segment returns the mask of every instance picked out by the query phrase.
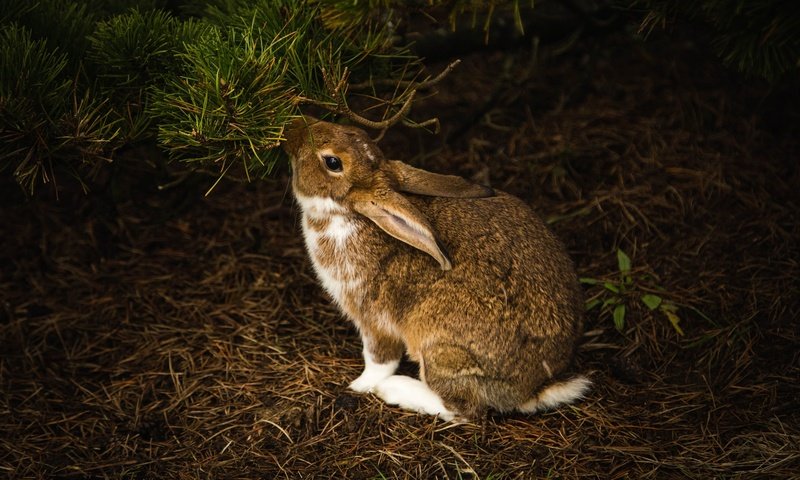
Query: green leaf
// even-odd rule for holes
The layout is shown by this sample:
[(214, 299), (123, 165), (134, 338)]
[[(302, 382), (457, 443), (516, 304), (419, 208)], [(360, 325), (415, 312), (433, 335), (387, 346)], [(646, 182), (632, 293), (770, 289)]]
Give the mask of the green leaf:
[(629, 257), (625, 252), (618, 248), (617, 252), (618, 268), (621, 273), (625, 273), (631, 271), (631, 261)]
[(665, 314), (669, 320), (675, 330), (680, 336), (684, 336), (684, 332), (679, 325), (680, 319), (674, 311), (667, 309), (661, 309)]
[(652, 294), (646, 294), (641, 296), (641, 300), (651, 311), (657, 309), (662, 303), (662, 298), (656, 295)]
[(585, 307), (585, 311), (589, 311), (598, 306), (602, 301), (599, 299), (596, 299), (586, 302)]
[(675, 312), (678, 310), (678, 306), (671, 302), (667, 301), (664, 301), (660, 306), (660, 310), (666, 312), (666, 311)]
[(594, 285), (600, 284), (600, 280), (598, 280), (593, 278), (585, 277), (581, 277), (583, 278), (579, 278), (579, 282), (583, 284)]
[(613, 319), (615, 327), (618, 331), (622, 331), (625, 324), (625, 320), (626, 308), (624, 304), (620, 304), (615, 307), (613, 314)]
[(618, 297), (610, 297), (605, 299), (602, 303), (602, 307), (604, 310), (610, 305), (617, 305), (621, 303), (621, 299)]
[(614, 293), (619, 293), (620, 291), (619, 286), (611, 282), (604, 282), (603, 284), (604, 288)]

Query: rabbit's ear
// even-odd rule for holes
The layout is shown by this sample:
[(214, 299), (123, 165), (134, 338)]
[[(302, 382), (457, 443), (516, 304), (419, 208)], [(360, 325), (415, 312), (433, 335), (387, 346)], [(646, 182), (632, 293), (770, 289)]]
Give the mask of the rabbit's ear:
[(387, 189), (379, 195), (366, 192), (357, 192), (351, 193), (351, 199), (354, 209), (371, 220), (390, 235), (430, 255), (439, 262), (442, 270), (450, 270), (452, 266), (450, 260), (434, 234), (432, 226), (421, 212), (399, 193)]
[(409, 193), (431, 196), (458, 198), (476, 198), (493, 196), (495, 194), (492, 188), (470, 182), (460, 176), (437, 174), (413, 167), (397, 160), (392, 160), (387, 163), (397, 182), (400, 190)]

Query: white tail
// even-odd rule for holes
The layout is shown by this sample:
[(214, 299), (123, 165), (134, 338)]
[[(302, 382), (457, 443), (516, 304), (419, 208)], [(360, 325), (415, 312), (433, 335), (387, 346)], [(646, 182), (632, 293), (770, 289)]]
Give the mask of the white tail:
[(572, 402), (583, 397), (587, 392), (592, 382), (587, 378), (583, 376), (578, 376), (568, 380), (552, 384), (543, 389), (533, 398), (517, 407), (520, 412), (527, 413), (534, 413), (555, 408)]

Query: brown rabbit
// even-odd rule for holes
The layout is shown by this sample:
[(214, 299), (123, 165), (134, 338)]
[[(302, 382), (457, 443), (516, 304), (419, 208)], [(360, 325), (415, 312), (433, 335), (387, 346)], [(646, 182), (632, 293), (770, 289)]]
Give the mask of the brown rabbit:
[[(373, 392), (388, 403), (450, 420), (457, 416), (473, 418), (488, 410), (534, 412), (566, 404), (583, 396), (591, 382), (581, 375), (566, 380), (559, 377), (571, 361), (582, 330), (583, 301), (576, 274), (562, 244), (535, 213), (518, 198), (467, 181), (459, 177), (435, 174), (386, 159), (363, 130), (307, 118), (297, 120), (287, 131), (284, 146), (292, 161), (294, 194), (302, 210), (302, 227), (307, 249), (321, 283), (362, 335), (365, 370), (349, 387), (358, 392)], [(420, 365), (420, 380), (394, 374), (404, 352)]]

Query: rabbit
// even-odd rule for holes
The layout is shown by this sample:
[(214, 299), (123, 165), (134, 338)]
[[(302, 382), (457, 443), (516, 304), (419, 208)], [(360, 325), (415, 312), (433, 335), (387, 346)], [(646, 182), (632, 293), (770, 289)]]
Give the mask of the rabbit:
[[(385, 158), (375, 143), (360, 129), (301, 116), (288, 126), (282, 146), (291, 161), (293, 194), (300, 208), (306, 248), (319, 281), (345, 316), (353, 322), (362, 336), (364, 364), (363, 373), (348, 386), (356, 392), (372, 392), (389, 404), (448, 420), (472, 420), (490, 411), (533, 413), (576, 401), (586, 394), (591, 383), (585, 376), (566, 377), (563, 372), (570, 364), (582, 332), (583, 298), (575, 271), (563, 245), (527, 204), (513, 196), (454, 176), (436, 174)], [(419, 379), (395, 374), (404, 353), (419, 366)]]

